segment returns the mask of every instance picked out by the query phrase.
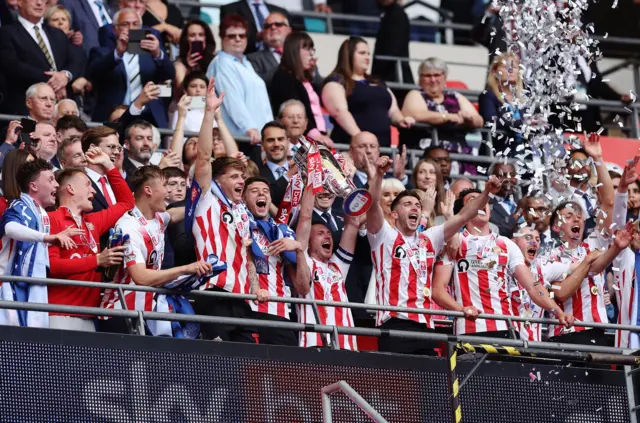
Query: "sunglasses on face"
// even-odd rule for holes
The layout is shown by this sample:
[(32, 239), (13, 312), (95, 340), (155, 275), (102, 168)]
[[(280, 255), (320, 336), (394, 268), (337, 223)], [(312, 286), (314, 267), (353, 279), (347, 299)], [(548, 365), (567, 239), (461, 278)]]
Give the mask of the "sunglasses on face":
[(263, 29), (268, 30), (275, 27), (276, 28), (282, 28), (288, 26), (285, 22), (280, 21), (276, 22), (265, 23), (264, 22)]

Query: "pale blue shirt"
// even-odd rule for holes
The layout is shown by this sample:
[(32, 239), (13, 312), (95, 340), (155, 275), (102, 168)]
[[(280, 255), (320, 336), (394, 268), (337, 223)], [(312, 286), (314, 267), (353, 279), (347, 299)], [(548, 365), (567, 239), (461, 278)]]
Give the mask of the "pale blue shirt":
[(216, 89), (218, 93), (225, 92), (222, 108), (223, 118), (233, 136), (244, 136), (249, 129), (255, 129), (260, 131), (265, 124), (273, 120), (273, 116), (266, 85), (244, 55), (241, 63), (236, 57), (222, 51), (211, 61), (207, 71), (207, 77), (214, 77), (216, 82)]
[(267, 160), (266, 163), (267, 167), (269, 168), (273, 175), (276, 181), (280, 178), (279, 177), (277, 173), (278, 168), (282, 167), (285, 171), (282, 176), (286, 178), (285, 179), (289, 180), (286, 175), (286, 173), (289, 169), (289, 163), (285, 161), (285, 164), (281, 166)]

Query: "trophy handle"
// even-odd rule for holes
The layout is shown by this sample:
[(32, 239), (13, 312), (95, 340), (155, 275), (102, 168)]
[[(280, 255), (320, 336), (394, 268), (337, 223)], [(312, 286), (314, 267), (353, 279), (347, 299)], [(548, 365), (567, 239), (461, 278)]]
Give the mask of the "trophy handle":
[(360, 216), (366, 213), (370, 207), (372, 203), (372, 199), (371, 194), (367, 191), (363, 189), (359, 189), (354, 191), (346, 197), (345, 197), (343, 205), (345, 213), (349, 216), (355, 217)]

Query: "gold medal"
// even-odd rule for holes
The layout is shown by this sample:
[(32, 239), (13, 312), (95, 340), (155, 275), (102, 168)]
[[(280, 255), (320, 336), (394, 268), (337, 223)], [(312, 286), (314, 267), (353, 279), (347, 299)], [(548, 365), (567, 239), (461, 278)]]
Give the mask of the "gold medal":
[(431, 296), (431, 292), (430, 288), (425, 286), (423, 289), (423, 293), (425, 297), (429, 297)]
[(490, 269), (494, 269), (493, 268), (497, 263), (497, 262), (492, 260), (487, 263), (487, 267)]
[(595, 296), (599, 295), (598, 294), (598, 290), (597, 286), (592, 286), (591, 289), (591, 294)]

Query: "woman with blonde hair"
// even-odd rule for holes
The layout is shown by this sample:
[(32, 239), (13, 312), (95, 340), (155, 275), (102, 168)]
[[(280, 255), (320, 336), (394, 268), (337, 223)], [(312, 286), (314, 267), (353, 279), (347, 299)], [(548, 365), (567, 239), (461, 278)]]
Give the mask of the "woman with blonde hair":
[[(520, 135), (515, 133), (511, 128), (519, 128), (522, 124), (524, 106), (522, 77), (520, 71), (520, 62), (518, 57), (512, 53), (507, 52), (495, 57), (490, 67), (488, 75), (486, 89), (479, 97), (479, 105), (480, 113), (485, 122), (494, 122), (496, 129), (510, 132), (508, 136), (498, 137), (494, 140), (494, 146), (497, 152), (504, 151), (509, 148), (509, 157), (514, 155), (518, 144), (523, 143)], [(508, 144), (509, 139), (515, 140), (512, 144)]]
[(395, 219), (392, 214), (391, 205), (398, 194), (406, 189), (400, 180), (393, 178), (385, 178), (382, 182), (381, 189), (380, 204), (384, 214), (384, 217), (391, 227), (395, 227)]

